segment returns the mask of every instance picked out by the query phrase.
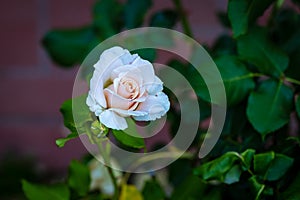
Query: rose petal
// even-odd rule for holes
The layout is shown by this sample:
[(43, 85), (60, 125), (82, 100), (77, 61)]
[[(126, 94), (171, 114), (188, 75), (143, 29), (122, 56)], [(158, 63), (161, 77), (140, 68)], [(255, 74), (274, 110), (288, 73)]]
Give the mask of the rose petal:
[(132, 62), (136, 59), (137, 55), (131, 55), (129, 51), (121, 48), (122, 47), (113, 47), (109, 49), (104, 51), (101, 55), (99, 61), (94, 65), (95, 69), (93, 76), (90, 82), (91, 99), (92, 98), (94, 98), (95, 102), (99, 104), (103, 107), (105, 108), (107, 107), (105, 99), (103, 92), (103, 88), (108, 80), (112, 71), (117, 68), (124, 65), (125, 63), (123, 62)]
[(153, 95), (149, 95), (145, 101), (139, 104), (138, 108), (135, 110), (140, 111), (147, 112), (147, 115), (141, 116), (134, 116), (133, 118), (138, 121), (150, 121), (161, 118), (162, 116), (166, 114), (170, 107), (170, 103), (168, 98), (167, 95), (162, 92), (157, 93), (159, 94)]
[(120, 67), (119, 67), (113, 70), (111, 74), (111, 80), (118, 78), (122, 79), (120, 78), (128, 77), (135, 80), (136, 82), (141, 84), (143, 81), (142, 73), (140, 69), (138, 67), (131, 65), (125, 65)]
[(115, 112), (121, 116), (123, 117), (136, 116), (144, 116), (148, 114), (148, 113), (144, 111), (128, 110), (124, 110), (115, 108), (111, 108), (109, 109)]
[(105, 90), (104, 88), (104, 93), (106, 100), (108, 109), (109, 108), (117, 108), (126, 110), (131, 108), (130, 107), (134, 104), (134, 101), (132, 101), (129, 99), (124, 98), (117, 94), (115, 92), (108, 88), (106, 88)]
[(89, 91), (88, 96), (86, 102), (86, 103), (89, 107), (90, 110), (95, 113), (96, 116), (98, 116), (102, 113), (100, 112), (103, 112), (103, 107), (102, 107), (98, 104), (95, 102), (94, 98), (92, 98), (91, 93), (91, 91)]
[(122, 117), (117, 114), (113, 111), (109, 109), (102, 112), (99, 117), (100, 122), (107, 127), (110, 128), (118, 130), (123, 130), (127, 128), (128, 126), (126, 121), (125, 118)]
[[(155, 78), (153, 77), (155, 77), (153, 65), (148, 61), (140, 58), (141, 57), (137, 57), (130, 65), (126, 65), (118, 68), (114, 70), (113, 71), (111, 75), (111, 79), (115, 79), (117, 76), (118, 78), (121, 73), (126, 73), (126, 76), (129, 76), (130, 74), (134, 74), (130, 76), (133, 78), (138, 78), (138, 77), (142, 80), (144, 84), (153, 83)], [(137, 80), (136, 80), (137, 82), (139, 81)]]
[(153, 95), (158, 93), (162, 91), (163, 89), (163, 82), (156, 76), (155, 75), (154, 82), (148, 85), (147, 85), (146, 89), (147, 87), (147, 91), (149, 95)]

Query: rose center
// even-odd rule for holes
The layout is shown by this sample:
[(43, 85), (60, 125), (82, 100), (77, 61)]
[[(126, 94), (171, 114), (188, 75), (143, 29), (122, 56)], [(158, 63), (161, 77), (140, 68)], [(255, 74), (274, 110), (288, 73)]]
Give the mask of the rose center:
[(139, 85), (134, 80), (125, 78), (120, 81), (118, 89), (118, 94), (123, 97), (129, 99), (133, 99), (137, 97), (139, 93)]

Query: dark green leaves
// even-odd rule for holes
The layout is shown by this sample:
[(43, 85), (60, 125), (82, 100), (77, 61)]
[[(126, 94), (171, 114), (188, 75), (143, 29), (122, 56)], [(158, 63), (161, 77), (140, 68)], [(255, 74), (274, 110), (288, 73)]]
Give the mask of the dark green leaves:
[(142, 0), (144, 1), (138, 0), (128, 0), (127, 4), (125, 6), (124, 17), (125, 23), (125, 27), (129, 29), (135, 28), (141, 25), (142, 25), (144, 17), (147, 11), (151, 6), (152, 5), (152, 1), (150, 0)]
[(60, 147), (64, 146), (66, 142), (78, 136), (78, 134), (85, 133), (86, 131), (85, 125), (87, 122), (91, 122), (93, 121), (92, 116), (87, 105), (86, 104), (86, 99), (87, 95), (83, 95), (66, 101), (61, 105), (60, 112), (62, 113), (64, 120), (64, 125), (72, 132), (65, 138), (63, 138), (56, 140), (56, 144)]
[(299, 119), (300, 117), (300, 97), (298, 94), (298, 97), (296, 99), (296, 109)]
[(87, 166), (82, 164), (75, 160), (73, 160), (70, 165), (69, 168), (69, 174), (68, 181), (68, 185), (81, 196), (83, 196), (87, 194), (89, 190), (90, 184), (90, 175), (89, 170)]
[(218, 181), (230, 184), (239, 180), (239, 177), (241, 173), (241, 171), (238, 166), (234, 165), (237, 160), (239, 160), (239, 156), (237, 153), (233, 152), (228, 152), (222, 156), (212, 161), (206, 163), (198, 167), (194, 170), (194, 174), (197, 175), (204, 180), (208, 181), (211, 180), (218, 180)]
[[(219, 181), (223, 183), (230, 184), (240, 181), (240, 177), (243, 172), (247, 172), (252, 176), (249, 180), (254, 190), (257, 197), (261, 195), (263, 191), (267, 194), (271, 194), (273, 190), (265, 189), (264, 181), (276, 181), (283, 177), (286, 173), (293, 163), (293, 159), (285, 155), (277, 153), (271, 152), (263, 153), (254, 155), (255, 151), (251, 149), (249, 149), (244, 152), (240, 154), (233, 152), (228, 152), (220, 157), (208, 162), (201, 165), (194, 170), (194, 174), (198, 175), (202, 179), (206, 181), (214, 180), (215, 181)], [(252, 168), (254, 171), (252, 172)]]
[(300, 199), (300, 192), (299, 194), (300, 188), (300, 174), (298, 171), (298, 174), (294, 176), (294, 180), (293, 181), (289, 186), (281, 195), (281, 199), (290, 200), (295, 200)]
[(258, 89), (252, 92), (249, 97), (248, 101), (247, 110), (247, 116), (249, 120), (253, 126), (263, 137), (267, 134), (280, 128), (288, 122), (290, 117), (290, 113), (293, 105), (293, 93), (292, 89), (285, 85), (281, 82), (277, 82), (271, 79), (262, 82)]
[(93, 31), (92, 27), (82, 27), (84, 28), (71, 29), (53, 30), (48, 32), (43, 39), (43, 44), (49, 54), (54, 61), (61, 65), (70, 67), (76, 64), (80, 64), (91, 49), (98, 43), (98, 39)]
[[(174, 189), (172, 194), (171, 196), (171, 200), (193, 199), (203, 199), (204, 194), (206, 186), (199, 178), (193, 175), (187, 174), (184, 180)], [(179, 175), (181, 174), (177, 172)]]
[(275, 181), (279, 179), (284, 176), (284, 175), (291, 166), (293, 163), (293, 159), (287, 156), (280, 154), (276, 154), (275, 157), (270, 164), (268, 170), (265, 175), (265, 179), (271, 181)]
[(274, 181), (275, 181), (281, 178), (287, 171), (293, 163), (293, 159), (289, 157), (282, 154), (276, 154), (273, 152), (268, 152), (266, 153), (258, 154), (254, 156), (254, 172), (260, 176), (263, 180)]
[(46, 186), (42, 185), (37, 185), (30, 183), (25, 180), (23, 180), (22, 183), (23, 190), (26, 196), (29, 200), (55, 200), (69, 200), (70, 196), (70, 193), (67, 186), (63, 184), (49, 185)]
[(248, 93), (255, 87), (254, 82), (252, 77), (252, 73), (248, 71), (243, 63), (239, 61), (237, 57), (229, 56), (224, 56), (215, 60), (216, 63), (221, 74), (225, 87), (228, 105), (233, 105), (238, 103), (245, 98)]
[(265, 188), (265, 184), (263, 184), (258, 181), (256, 176), (252, 176), (249, 180), (252, 190), (255, 194), (255, 200), (259, 200), (261, 196), (262, 195)]
[(87, 95), (83, 95), (66, 101), (61, 105), (60, 112), (62, 113), (64, 120), (64, 125), (73, 133), (75, 132), (84, 133), (85, 129), (84, 124), (89, 121), (93, 121), (91, 114), (87, 105), (86, 104), (86, 99)]
[(158, 182), (154, 179), (153, 179), (146, 182), (142, 192), (144, 199), (145, 200), (164, 200), (165, 198), (165, 194), (162, 188)]
[(242, 167), (248, 170), (251, 167), (253, 159), (255, 152), (255, 150), (251, 149), (247, 149), (247, 150), (242, 153), (241, 152), (241, 156), (243, 164), (243, 166)]
[(123, 24), (122, 18), (123, 6), (118, 1), (114, 0), (98, 0), (95, 4), (93, 10), (93, 16), (94, 20), (93, 21), (93, 25), (96, 29), (102, 39), (106, 39), (106, 38), (118, 33)]
[(132, 136), (131, 134), (136, 134), (134, 133), (130, 133), (130, 135), (127, 133), (123, 131), (119, 130), (112, 130), (113, 135), (119, 143), (128, 147), (136, 148), (138, 149), (143, 148), (145, 147), (145, 143), (143, 138), (137, 136), (137, 137)]
[(255, 154), (254, 161), (254, 169), (256, 173), (260, 174), (264, 174), (267, 170), (270, 163), (271, 163), (275, 156), (275, 153), (273, 152), (267, 152), (269, 153), (264, 153), (256, 155)]
[(89, 170), (87, 166), (78, 162), (78, 161), (73, 160), (69, 167), (69, 173), (67, 181), (68, 185), (62, 183), (58, 184), (50, 185), (36, 185), (28, 182), (24, 180), (22, 182), (24, 192), (26, 196), (29, 200), (42, 200), (40, 199), (47, 200), (69, 200), (71, 195), (69, 189), (72, 189), (72, 200), (75, 195), (78, 199), (78, 196), (87, 196), (89, 191), (90, 185), (90, 174)]
[(150, 20), (150, 26), (159, 27), (168, 28), (172, 28), (176, 23), (178, 19), (178, 13), (173, 10), (165, 10), (158, 12), (153, 15)]
[(248, 29), (248, 26), (254, 22), (257, 18), (263, 14), (265, 10), (269, 7), (273, 0), (229, 0), (228, 7), (228, 16), (230, 20), (232, 27), (235, 38), (236, 37), (246, 33)]
[(238, 51), (241, 57), (245, 60), (256, 66), (259, 71), (267, 75), (270, 75), (274, 77), (281, 77), (288, 66), (288, 61), (289, 61), (287, 56), (284, 52), (269, 41), (265, 31), (257, 28), (250, 30), (249, 33), (238, 38)]

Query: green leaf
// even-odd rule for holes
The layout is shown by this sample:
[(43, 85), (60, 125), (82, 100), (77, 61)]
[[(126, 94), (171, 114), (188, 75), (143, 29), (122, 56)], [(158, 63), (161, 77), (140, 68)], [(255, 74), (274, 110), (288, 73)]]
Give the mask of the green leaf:
[(273, 152), (266, 152), (268, 153), (263, 153), (255, 155), (254, 158), (254, 169), (255, 173), (259, 175), (262, 179), (270, 181), (275, 181), (281, 178), (287, 171), (291, 166), (293, 163), (293, 159), (289, 157), (282, 154), (276, 154)]
[(124, 15), (125, 24), (126, 28), (130, 29), (138, 27), (142, 25), (144, 18), (145, 15), (148, 10), (152, 5), (152, 1), (150, 0), (142, 0), (144, 1), (138, 0), (128, 0), (128, 1), (125, 6)]
[(265, 179), (271, 181), (275, 181), (281, 178), (287, 171), (291, 166), (293, 163), (293, 159), (289, 157), (282, 154), (276, 154), (274, 159), (271, 163), (265, 175)]
[(243, 159), (243, 164), (246, 165), (242, 167), (245, 167), (246, 169), (250, 169), (250, 167), (251, 167), (255, 152), (255, 150), (251, 149), (247, 149), (245, 152), (241, 153), (241, 155)]
[(56, 140), (56, 145), (59, 147), (64, 147), (65, 143), (72, 139), (73, 139), (79, 136), (77, 133), (71, 133), (65, 138), (60, 138)]
[(230, 36), (226, 34), (224, 34), (217, 38), (213, 45), (212, 50), (212, 55), (215, 57), (226, 55), (234, 55), (237, 53), (237, 49), (236, 40), (235, 40)]
[(296, 109), (299, 119), (300, 117), (300, 96), (299, 94), (296, 100)]
[(248, 29), (248, 26), (252, 24), (257, 18), (263, 14), (266, 9), (270, 6), (273, 1), (274, 0), (229, 0), (228, 7), (228, 16), (231, 23), (234, 35), (234, 37), (237, 37), (241, 35), (246, 33)]
[(272, 151), (270, 152), (258, 154), (254, 156), (254, 170), (256, 174), (260, 174), (260, 175), (264, 176), (270, 165), (272, 161), (275, 157), (275, 153)]
[(113, 135), (118, 142), (128, 147), (136, 148), (138, 149), (143, 148), (145, 147), (145, 143), (143, 138), (139, 137), (135, 137), (131, 135), (136, 133), (130, 133), (130, 136), (129, 134), (124, 132), (125, 131), (117, 130), (112, 130)]
[(221, 74), (225, 87), (228, 105), (234, 105), (238, 103), (243, 100), (254, 87), (255, 85), (253, 79), (252, 73), (249, 72), (246, 68), (244, 64), (237, 59), (237, 57), (231, 56), (224, 56), (217, 58), (215, 61)]
[(223, 182), (225, 181), (226, 174), (231, 170), (234, 164), (239, 158), (235, 152), (227, 152), (227, 153), (216, 159), (209, 162), (205, 163), (198, 167), (194, 169), (194, 174), (198, 176), (202, 179), (207, 181), (212, 180), (217, 180)]
[(153, 14), (150, 19), (150, 26), (157, 27), (170, 28), (168, 29), (173, 28), (178, 20), (178, 14), (176, 11), (168, 9), (166, 9)]
[(149, 62), (153, 62), (155, 60), (157, 53), (156, 55), (156, 50), (154, 49), (146, 48), (144, 49), (139, 49), (131, 52), (132, 54), (136, 53), (137, 54), (142, 58), (149, 61)]
[(144, 199), (145, 200), (154, 200), (152, 199), (159, 200), (164, 200), (165, 198), (165, 194), (162, 188), (159, 183), (155, 180), (154, 179), (146, 182), (144, 187), (142, 191), (142, 192)]
[(47, 185), (48, 186), (43, 185), (39, 185), (33, 184), (24, 180), (22, 180), (22, 187), (24, 192), (26, 196), (29, 200), (42, 200), (40, 199), (47, 200), (69, 200), (70, 197), (70, 193), (67, 186), (63, 184)]
[(240, 53), (241, 58), (247, 61), (256, 66), (259, 71), (265, 74), (273, 76), (278, 77), (282, 76), (288, 65), (289, 60), (287, 55), (284, 52), (269, 41), (265, 30), (259, 29), (254, 27), (249, 33), (238, 38), (237, 43), (238, 49), (239, 55)]
[(70, 187), (71, 188), (81, 196), (82, 196), (86, 195), (89, 191), (90, 183), (90, 174), (89, 170), (87, 166), (75, 160), (73, 160), (70, 165), (69, 168), (68, 184)]
[(251, 187), (252, 185), (252, 190), (254, 191), (255, 195), (255, 200), (259, 200), (261, 196), (262, 195), (265, 188), (265, 185), (260, 183), (257, 179), (257, 177), (256, 176), (252, 176), (249, 180)]
[(193, 175), (187, 175), (185, 179), (180, 183), (180, 185), (175, 188), (171, 196), (171, 200), (178, 200), (187, 199), (191, 200), (198, 199), (202, 199), (204, 195), (204, 192), (207, 186), (197, 177)]
[(289, 200), (296, 200), (300, 199), (300, 192), (299, 194), (300, 188), (300, 173), (298, 173), (295, 177), (293, 181), (289, 186), (281, 195), (282, 198), (280, 199)]
[[(181, 158), (175, 161), (168, 166), (168, 179), (171, 184), (175, 187), (176, 187), (184, 182), (184, 181), (192, 172), (192, 167), (189, 165), (186, 164), (189, 162), (189, 159), (185, 159)], [(177, 172), (180, 171), (180, 173)], [(198, 176), (197, 179), (199, 179)]]
[(80, 134), (85, 132), (84, 124), (89, 121), (89, 122), (93, 121), (90, 111), (86, 103), (86, 101), (87, 95), (84, 95), (71, 99), (68, 100), (63, 103), (60, 109), (61, 114), (62, 113), (64, 120), (64, 124), (72, 133), (76, 133), (78, 132)]
[(93, 8), (93, 25), (97, 30), (99, 33), (99, 35), (103, 40), (113, 35), (118, 33), (120, 31), (124, 24), (122, 14), (124, 10), (124, 6), (119, 3), (118, 1), (114, 0), (97, 0)]
[(74, 65), (82, 62), (92, 48), (98, 44), (99, 40), (96, 36), (92, 28), (93, 27), (81, 27), (83, 28), (71, 29), (61, 29), (49, 31), (45, 36), (42, 41), (43, 45), (47, 51), (51, 58), (53, 60), (57, 63), (63, 66), (70, 67)]
[(267, 134), (280, 128), (288, 122), (290, 117), (291, 110), (293, 106), (293, 93), (292, 89), (285, 85), (281, 82), (277, 82), (271, 79), (270, 79), (261, 83), (257, 90), (253, 91), (250, 95), (248, 99), (247, 112), (247, 116), (249, 120), (253, 126), (263, 137)]
[(224, 183), (229, 184), (235, 183), (239, 181), (242, 171), (239, 165), (234, 165), (226, 174), (224, 179)]

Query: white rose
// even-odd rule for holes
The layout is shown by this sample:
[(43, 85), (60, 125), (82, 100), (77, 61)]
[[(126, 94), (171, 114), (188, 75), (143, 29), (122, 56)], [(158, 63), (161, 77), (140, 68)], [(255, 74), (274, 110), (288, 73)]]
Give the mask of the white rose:
[(154, 73), (153, 65), (148, 61), (142, 59), (136, 54), (131, 55), (129, 51), (120, 47), (112, 47), (102, 53), (99, 60), (94, 66), (95, 69), (90, 84), (90, 89), (87, 100), (86, 102), (92, 112), (99, 117), (100, 122), (109, 128), (120, 130), (125, 130), (128, 126), (125, 118), (131, 116), (138, 121), (148, 121), (157, 119), (163, 116), (169, 110), (170, 104), (167, 96), (162, 92), (163, 88), (163, 83)]

